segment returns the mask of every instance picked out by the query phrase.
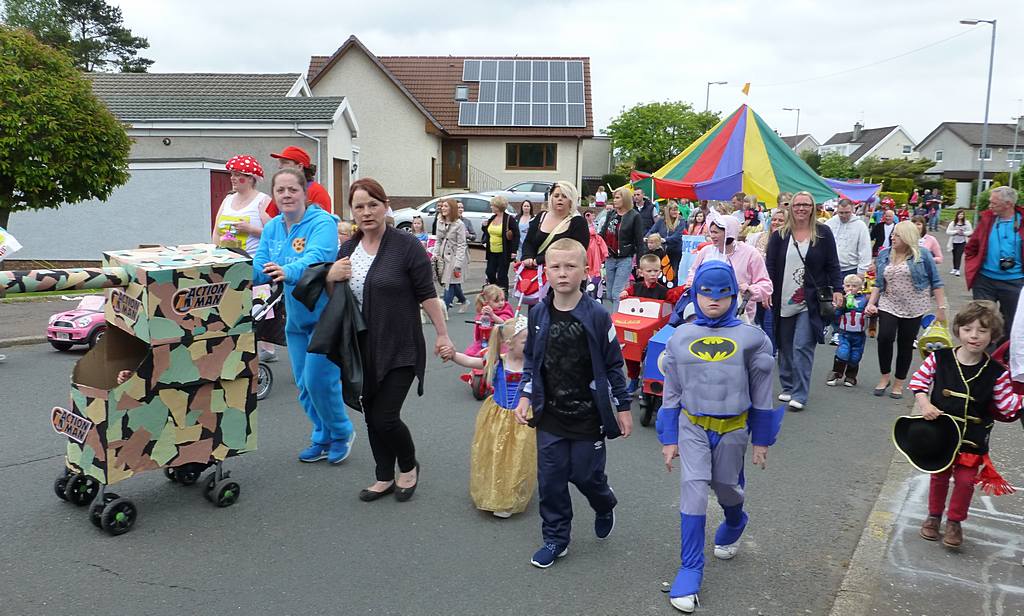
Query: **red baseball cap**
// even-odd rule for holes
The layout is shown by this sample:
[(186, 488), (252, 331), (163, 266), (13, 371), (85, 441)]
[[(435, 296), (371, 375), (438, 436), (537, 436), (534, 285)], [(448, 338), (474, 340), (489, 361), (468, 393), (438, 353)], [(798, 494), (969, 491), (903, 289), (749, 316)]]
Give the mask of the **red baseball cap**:
[(278, 159), (287, 159), (298, 163), (304, 168), (309, 168), (311, 163), (310, 158), (307, 152), (300, 148), (295, 146), (287, 146), (279, 153), (272, 153), (270, 157)]

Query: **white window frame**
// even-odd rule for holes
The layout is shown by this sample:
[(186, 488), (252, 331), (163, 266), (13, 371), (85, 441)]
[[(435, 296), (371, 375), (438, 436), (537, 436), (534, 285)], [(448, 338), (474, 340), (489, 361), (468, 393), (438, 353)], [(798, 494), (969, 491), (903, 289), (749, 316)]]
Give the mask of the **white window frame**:
[(1007, 161), (1011, 163), (1021, 163), (1024, 159), (1024, 148), (1019, 148), (1015, 150), (1011, 148), (1007, 150)]
[(469, 100), (469, 86), (465, 85), (457, 85), (455, 89), (455, 101), (463, 102)]
[(906, 155), (912, 153), (913, 149), (914, 148), (910, 145), (903, 145), (902, 148), (902, 154)]
[(941, 162), (943, 162), (943, 158), (944, 152), (943, 150), (935, 150), (934, 156), (933, 159), (936, 163)]
[[(991, 147), (983, 148), (979, 147), (977, 154), (978, 160), (991, 161), (993, 152)], [(982, 154), (983, 150), (988, 150), (988, 156), (983, 159)]]

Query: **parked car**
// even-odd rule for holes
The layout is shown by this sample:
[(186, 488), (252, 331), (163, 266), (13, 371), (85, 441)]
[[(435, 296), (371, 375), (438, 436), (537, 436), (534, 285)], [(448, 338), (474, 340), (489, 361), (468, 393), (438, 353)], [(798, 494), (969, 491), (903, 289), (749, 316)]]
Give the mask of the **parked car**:
[(546, 182), (526, 181), (518, 183), (499, 191), (485, 191), (483, 194), (490, 196), (495, 196), (500, 195), (505, 197), (512, 205), (516, 206), (520, 204), (524, 201), (530, 201), (534, 208), (546, 202), (547, 195), (551, 188), (554, 182)]
[(463, 204), (464, 208), (464, 218), (471, 228), (472, 233), (476, 239), (473, 243), (481, 244), (483, 239), (482, 226), (491, 216), (490, 202), (491, 196), (481, 193), (458, 193), (435, 198), (415, 208), (408, 208), (395, 211), (394, 218), (396, 228), (407, 231), (411, 231), (412, 221), (415, 216), (420, 216), (424, 223), (424, 227), (429, 234), (432, 230), (436, 216), (437, 203), (444, 198), (452, 199)]
[(106, 299), (104, 295), (90, 295), (82, 298), (75, 309), (58, 313), (51, 316), (47, 328), (47, 339), (54, 348), (60, 351), (70, 350), (74, 345), (88, 345), (90, 349), (100, 340), (106, 329), (104, 309)]

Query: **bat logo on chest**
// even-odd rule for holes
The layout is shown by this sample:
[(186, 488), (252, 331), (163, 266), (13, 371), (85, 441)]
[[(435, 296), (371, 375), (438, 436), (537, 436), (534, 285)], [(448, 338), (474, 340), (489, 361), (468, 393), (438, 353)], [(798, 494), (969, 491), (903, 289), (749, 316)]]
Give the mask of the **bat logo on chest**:
[(706, 362), (716, 362), (723, 361), (731, 357), (736, 353), (738, 346), (734, 340), (718, 336), (706, 336), (698, 339), (691, 342), (688, 347), (690, 354), (699, 359)]

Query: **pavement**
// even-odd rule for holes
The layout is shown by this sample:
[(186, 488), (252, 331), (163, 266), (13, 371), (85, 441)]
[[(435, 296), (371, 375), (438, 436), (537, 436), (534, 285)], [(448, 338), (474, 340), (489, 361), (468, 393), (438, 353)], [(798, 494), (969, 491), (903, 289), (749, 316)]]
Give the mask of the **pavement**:
[[(274, 364), (275, 388), (259, 408), (260, 449), (227, 463), (243, 491), (238, 505), (216, 510), (195, 489), (168, 483), (160, 473), (145, 473), (113, 489), (136, 500), (141, 513), (133, 532), (113, 539), (92, 528), (85, 511), (55, 498), (51, 486), (60, 468), (64, 442), (47, 427), (50, 407), (67, 403), (69, 373), (84, 351), (57, 352), (45, 344), (10, 347), (0, 369), (0, 482), (5, 488), (0, 503), (0, 594), (3, 614), (199, 613), (298, 614), (674, 614), (662, 590), (678, 568), (678, 472), (665, 473), (654, 429), (638, 426), (633, 437), (609, 442), (608, 475), (620, 501), (615, 531), (608, 541), (596, 541), (587, 503), (573, 490), (576, 515), (570, 554), (547, 571), (529, 566), (529, 558), (540, 542), (536, 498), (524, 513), (503, 521), (475, 510), (467, 495), (469, 450), (478, 403), (458, 377), (459, 368), (429, 360), (424, 398), (409, 396), (402, 414), (416, 439), (423, 480), (412, 502), (359, 503), (356, 493), (372, 481), (373, 464), (360, 417), (354, 417), (359, 433), (351, 458), (338, 467), (298, 463), (295, 456), (308, 440), (308, 422), (298, 407), (287, 360)], [(747, 507), (751, 520), (733, 561), (708, 560), (700, 613), (737, 615), (970, 614), (1022, 614), (1020, 532), (1024, 522), (1019, 494), (986, 501), (977, 497), (965, 530), (968, 543), (959, 555), (915, 538), (923, 504), (920, 477), (894, 458), (889, 434), (894, 417), (910, 412), (911, 402), (871, 396), (878, 364), (872, 347), (865, 354), (860, 387), (831, 389), (823, 385), (834, 348), (821, 346), (807, 410), (788, 414), (778, 444), (770, 451), (767, 470), (747, 468)], [(994, 451), (1005, 477), (1023, 486), (1019, 425), (997, 426)], [(0, 304), (1, 339), (18, 318), (16, 304)], [(456, 345), (468, 345), (472, 327), (453, 317), (450, 325)], [(720, 510), (709, 508), (708, 530), (720, 522)], [(43, 319), (57, 309), (43, 305), (37, 315)]]

